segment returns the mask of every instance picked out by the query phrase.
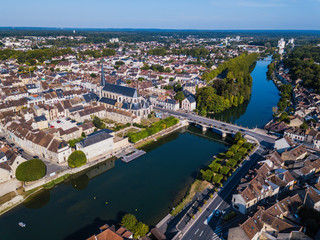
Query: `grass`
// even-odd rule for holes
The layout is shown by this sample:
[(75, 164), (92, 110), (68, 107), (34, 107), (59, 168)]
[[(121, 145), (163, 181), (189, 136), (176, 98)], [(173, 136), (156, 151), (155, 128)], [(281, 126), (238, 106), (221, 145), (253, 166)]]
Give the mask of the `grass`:
[(199, 180), (195, 180), (190, 187), (184, 199), (173, 209), (171, 213), (172, 215), (176, 215), (180, 212), (181, 212), (184, 207), (191, 201), (197, 192), (201, 192), (212, 184), (208, 183), (210, 182)]
[(64, 181), (69, 178), (70, 174), (66, 174), (66, 175), (60, 177), (56, 179), (51, 181), (51, 182), (44, 184), (43, 187), (44, 189), (48, 189), (52, 188), (56, 185)]
[(18, 195), (13, 191), (11, 192), (10, 192), (0, 197), (0, 205), (5, 203), (6, 202), (10, 201), (10, 200), (16, 196)]

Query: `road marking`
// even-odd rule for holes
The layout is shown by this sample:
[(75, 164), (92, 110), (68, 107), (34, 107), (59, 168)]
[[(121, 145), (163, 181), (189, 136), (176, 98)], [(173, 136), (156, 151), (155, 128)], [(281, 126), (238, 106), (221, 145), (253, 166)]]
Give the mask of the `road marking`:
[(203, 233), (203, 231), (202, 231), (199, 236), (200, 236), (200, 238)]
[(195, 233), (196, 235), (199, 230), (198, 228)]

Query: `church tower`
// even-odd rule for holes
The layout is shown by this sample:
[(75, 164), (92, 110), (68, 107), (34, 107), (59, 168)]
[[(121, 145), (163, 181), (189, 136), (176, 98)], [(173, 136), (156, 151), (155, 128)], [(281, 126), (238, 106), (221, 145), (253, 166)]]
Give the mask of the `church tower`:
[(102, 91), (106, 83), (104, 71), (104, 65), (103, 67), (104, 58), (102, 58), (101, 61), (101, 73), (100, 88), (100, 98), (102, 98)]

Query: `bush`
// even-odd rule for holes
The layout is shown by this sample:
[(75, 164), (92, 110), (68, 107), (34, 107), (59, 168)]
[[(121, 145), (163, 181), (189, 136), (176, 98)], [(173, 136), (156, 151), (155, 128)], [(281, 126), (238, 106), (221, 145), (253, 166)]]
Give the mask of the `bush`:
[(233, 152), (229, 150), (228, 152), (227, 150), (226, 157), (226, 158), (230, 158), (235, 154)]
[(26, 182), (30, 181), (34, 181), (38, 180), (42, 178), (46, 175), (46, 166), (42, 160), (38, 159), (33, 159), (22, 163), (17, 167), (15, 175), (16, 175), (17, 180), (22, 181), (26, 181)]
[(247, 153), (247, 149), (243, 147), (241, 148), (240, 148), (238, 152), (243, 155), (245, 155)]
[(214, 162), (215, 161), (216, 162), (220, 162), (224, 161), (224, 158), (217, 158), (219, 157), (215, 158)]
[(122, 218), (121, 223), (124, 227), (133, 232), (134, 236), (134, 238), (139, 239), (140, 237), (144, 237), (149, 231), (149, 226), (141, 222), (138, 222), (137, 218), (133, 215), (131, 214), (127, 214)]
[(214, 173), (213, 171), (208, 169), (209, 170), (203, 171), (205, 170), (200, 170), (200, 172), (202, 175), (201, 174), (202, 179), (210, 182), (214, 174)]
[(221, 164), (214, 162), (212, 162), (209, 166), (209, 167), (213, 172), (217, 173), (221, 167)]
[(71, 168), (80, 167), (86, 164), (87, 163), (87, 159), (85, 154), (84, 153), (84, 152), (77, 150), (78, 151), (74, 151), (68, 158), (68, 164)]
[(243, 147), (247, 149), (251, 149), (252, 148), (252, 144), (247, 142), (243, 144)]
[(227, 175), (230, 170), (231, 169), (227, 166), (223, 166), (222, 168), (221, 166), (220, 172), (221, 174), (226, 175)]
[(141, 222), (138, 222), (134, 227), (133, 231), (134, 233), (134, 237), (137, 239), (141, 238), (139, 237), (144, 237), (149, 231), (149, 226)]
[(233, 157), (233, 159), (237, 160), (238, 161), (242, 159), (243, 155), (241, 152), (237, 152)]
[(233, 151), (231, 152), (236, 153), (240, 147), (239, 145), (234, 145), (230, 147), (229, 151)]
[(228, 166), (234, 168), (237, 164), (237, 160), (233, 159), (229, 159), (226, 164)]
[(223, 179), (223, 175), (216, 173), (212, 180), (213, 183), (215, 183), (219, 184), (222, 179)]
[(223, 221), (227, 222), (228, 221), (235, 217), (237, 215), (236, 212), (232, 211), (230, 211), (230, 212), (226, 214), (223, 218)]

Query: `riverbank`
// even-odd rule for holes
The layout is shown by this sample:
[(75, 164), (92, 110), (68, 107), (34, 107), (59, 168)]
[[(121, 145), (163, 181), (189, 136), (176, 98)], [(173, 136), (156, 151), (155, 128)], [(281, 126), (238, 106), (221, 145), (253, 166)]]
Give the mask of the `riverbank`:
[(140, 149), (159, 140), (161, 138), (171, 133), (189, 125), (188, 121), (186, 120), (180, 120), (178, 124), (175, 125), (161, 131), (155, 134), (143, 139), (138, 141), (134, 146), (135, 148)]

